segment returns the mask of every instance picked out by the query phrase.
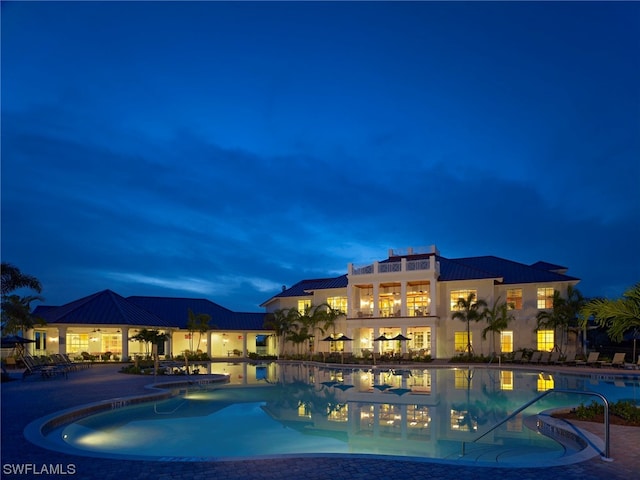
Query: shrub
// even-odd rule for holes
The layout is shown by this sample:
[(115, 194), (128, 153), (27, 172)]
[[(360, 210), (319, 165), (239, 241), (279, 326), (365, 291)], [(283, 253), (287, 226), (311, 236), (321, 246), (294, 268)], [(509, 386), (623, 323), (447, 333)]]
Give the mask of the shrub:
[[(633, 402), (626, 400), (621, 400), (616, 403), (610, 405), (610, 415), (614, 415), (619, 417), (632, 424), (640, 424), (640, 409)], [(592, 420), (601, 415), (604, 415), (604, 405), (598, 402), (594, 401), (589, 405), (580, 404), (575, 410), (577, 418), (583, 420)]]

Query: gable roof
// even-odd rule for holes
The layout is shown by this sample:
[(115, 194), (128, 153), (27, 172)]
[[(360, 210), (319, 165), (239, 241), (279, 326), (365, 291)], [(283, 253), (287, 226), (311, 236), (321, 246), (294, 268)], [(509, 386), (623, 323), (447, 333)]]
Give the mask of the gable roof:
[(563, 274), (569, 269), (567, 267), (549, 263), (543, 261), (539, 261), (531, 265), (531, 267), (550, 271)]
[(196, 314), (206, 314), (211, 316), (209, 323), (210, 329), (223, 330), (265, 330), (264, 323), (265, 313), (234, 312), (207, 299), (161, 297), (145, 296), (131, 296), (126, 299), (137, 306), (162, 318), (172, 326), (177, 328), (186, 329), (189, 316), (189, 310)]
[(266, 306), (271, 300), (280, 297), (311, 296), (315, 290), (338, 288), (346, 288), (348, 283), (346, 274), (337, 277), (301, 280), (289, 288), (284, 290), (261, 304), (261, 306)]
[(72, 324), (129, 325), (156, 327), (167, 327), (171, 326), (166, 320), (128, 301), (123, 297), (110, 290), (105, 290), (58, 307), (46, 306), (38, 306), (34, 311), (34, 315), (41, 317), (49, 324), (59, 323)]

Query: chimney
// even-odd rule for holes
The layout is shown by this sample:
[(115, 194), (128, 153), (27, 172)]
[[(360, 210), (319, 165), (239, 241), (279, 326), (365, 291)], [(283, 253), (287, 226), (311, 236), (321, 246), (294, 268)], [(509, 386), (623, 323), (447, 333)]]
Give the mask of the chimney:
[(282, 292), (286, 291), (286, 285), (282, 285)]

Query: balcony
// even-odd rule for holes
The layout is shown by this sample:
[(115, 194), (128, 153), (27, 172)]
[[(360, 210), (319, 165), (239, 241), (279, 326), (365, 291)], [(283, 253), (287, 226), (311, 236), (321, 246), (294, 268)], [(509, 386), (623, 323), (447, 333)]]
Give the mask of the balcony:
[(428, 271), (434, 269), (439, 272), (439, 263), (432, 258), (419, 259), (415, 260), (407, 260), (403, 258), (398, 261), (381, 263), (377, 262), (363, 266), (355, 266), (349, 263), (348, 274), (353, 276), (362, 275), (374, 275), (396, 273), (422, 271)]

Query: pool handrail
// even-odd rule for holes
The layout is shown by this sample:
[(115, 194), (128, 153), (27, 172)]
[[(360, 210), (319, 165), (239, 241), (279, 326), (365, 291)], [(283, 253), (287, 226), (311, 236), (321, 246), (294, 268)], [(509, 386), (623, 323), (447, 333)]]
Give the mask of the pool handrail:
[(465, 456), (465, 447), (466, 443), (474, 443), (476, 442), (527, 408), (549, 394), (554, 393), (561, 393), (587, 395), (591, 395), (599, 397), (604, 402), (604, 416), (605, 438), (605, 449), (604, 456), (601, 455), (601, 458), (606, 461), (611, 461), (610, 454), (610, 439), (609, 416), (609, 402), (605, 396), (599, 393), (595, 392), (575, 390), (557, 389), (550, 389), (545, 391), (520, 407), (481, 435), (470, 442), (462, 441), (462, 456)]

